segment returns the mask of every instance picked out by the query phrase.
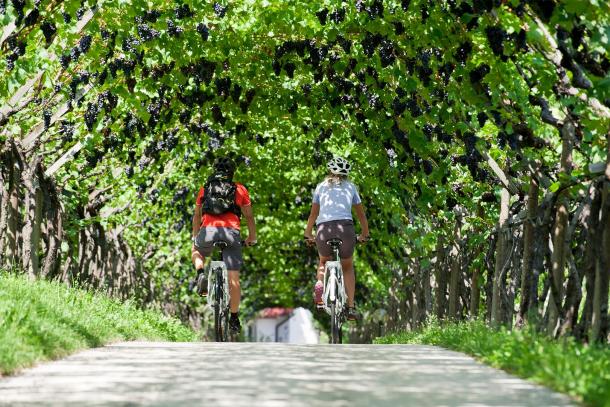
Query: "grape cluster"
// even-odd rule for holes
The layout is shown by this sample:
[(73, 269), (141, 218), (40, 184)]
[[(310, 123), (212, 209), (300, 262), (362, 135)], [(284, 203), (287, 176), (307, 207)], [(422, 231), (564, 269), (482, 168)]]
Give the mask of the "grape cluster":
[(201, 36), (203, 40), (203, 41), (207, 41), (209, 37), (209, 28), (203, 23), (199, 23), (196, 28), (197, 31)]
[(291, 62), (288, 62), (284, 64), (284, 70), (285, 70), (287, 75), (289, 78), (293, 78), (296, 67), (296, 65), (295, 64)]
[(85, 35), (79, 40), (78, 49), (82, 55), (83, 54), (87, 53), (90, 48), (92, 41), (92, 36), (90, 35)]
[(39, 7), (34, 7), (27, 15), (24, 20), (24, 25), (25, 27), (29, 27), (34, 25), (37, 23), (38, 19), (40, 16), (40, 12), (38, 8)]
[(370, 6), (366, 8), (366, 10), (368, 14), (370, 19), (375, 19), (376, 17), (383, 18), (384, 12), (383, 0), (374, 0)]
[(220, 107), (216, 104), (214, 104), (211, 108), (212, 116), (213, 120), (218, 123), (222, 125), (226, 122), (226, 118), (224, 116)]
[(394, 53), (394, 46), (391, 41), (387, 40), (383, 40), (380, 45), (379, 49), (379, 53), (381, 61), (382, 67), (386, 67), (394, 63), (396, 57)]
[(6, 57), (7, 65), (7, 70), (11, 71), (14, 67), (14, 63), (18, 60), (19, 57), (25, 55), (26, 42), (22, 41), (17, 41), (14, 35), (11, 35), (7, 40), (8, 47), (9, 51), (10, 51)]
[(190, 8), (188, 4), (184, 4), (177, 6), (174, 10), (174, 14), (176, 19), (181, 20), (179, 19), (189, 18), (193, 16), (193, 13)]
[(411, 2), (411, 0), (401, 0), (401, 7), (404, 12), (408, 11), (409, 6)]
[(15, 14), (17, 15), (17, 18), (15, 23), (18, 27), (19, 26), (23, 20), (24, 16), (24, 9), (26, 4), (26, 0), (11, 0)]
[(466, 62), (472, 50), (472, 44), (470, 41), (466, 41), (462, 43), (461, 43), (458, 48), (455, 55), (455, 59), (459, 62), (463, 64)]
[(325, 25), (327, 22), (327, 18), (329, 11), (327, 8), (325, 8), (315, 13), (321, 25)]
[(333, 23), (338, 24), (344, 21), (346, 15), (346, 11), (345, 8), (341, 8), (333, 11), (329, 16), (330, 19)]
[(84, 6), (77, 9), (76, 13), (76, 17), (78, 21), (80, 21), (84, 15), (86, 10), (85, 10)]
[(508, 38), (506, 31), (499, 26), (490, 26), (485, 29), (486, 35), (493, 53), (500, 58), (505, 62), (508, 60), (508, 57), (504, 55), (504, 46), (503, 42)]
[(44, 128), (46, 129), (50, 127), (51, 123), (52, 114), (49, 110), (45, 109), (44, 111), (43, 109), (43, 116)]
[(367, 32), (365, 38), (361, 42), (364, 52), (367, 57), (372, 57), (375, 52), (376, 48), (381, 44), (383, 37), (379, 34), (372, 34), (369, 32)]
[(227, 6), (223, 6), (220, 4), (216, 2), (215, 2), (213, 6), (214, 11), (216, 15), (220, 18), (223, 18), (225, 15), (227, 11)]
[(86, 112), (85, 110), (84, 117), (85, 123), (89, 131), (92, 131), (98, 116), (100, 109), (100, 107), (98, 103), (91, 103), (91, 102), (87, 104)]
[(231, 84), (231, 79), (228, 77), (224, 78), (216, 78), (214, 82), (215, 82), (216, 90), (217, 95), (225, 98), (225, 99), (229, 96), (230, 92)]
[(231, 97), (234, 102), (234, 103), (238, 103), (243, 89), (242, 88), (239, 84), (235, 84), (234, 83), (233, 88), (231, 91)]
[(52, 41), (53, 37), (57, 31), (56, 27), (54, 23), (48, 21), (44, 21), (41, 25), (41, 29), (45, 38), (46, 45), (49, 46)]
[(63, 120), (60, 124), (59, 133), (62, 137), (62, 141), (65, 143), (71, 142), (73, 137), (74, 131), (74, 125), (72, 122)]
[(0, 14), (4, 15), (6, 12), (7, 0), (0, 0)]
[(138, 34), (140, 38), (143, 42), (146, 42), (154, 39), (160, 36), (160, 32), (150, 27), (149, 25), (145, 24), (139, 24), (137, 27)]
[(474, 84), (476, 84), (480, 83), (483, 78), (490, 72), (490, 66), (486, 64), (481, 64), (472, 70), (469, 74), (470, 81)]
[(167, 20), (167, 31), (170, 36), (174, 37), (178, 37), (183, 31), (183, 29), (175, 24), (175, 22), (171, 20)]
[(64, 23), (68, 24), (70, 23), (72, 18), (70, 14), (66, 12), (62, 12), (62, 16)]

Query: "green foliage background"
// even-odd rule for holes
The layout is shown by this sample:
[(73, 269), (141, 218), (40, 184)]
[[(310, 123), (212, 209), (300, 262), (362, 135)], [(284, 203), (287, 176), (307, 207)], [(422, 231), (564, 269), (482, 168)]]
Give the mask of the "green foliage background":
[[(46, 129), (34, 147), (49, 166), (78, 141), (85, 147), (55, 174), (70, 212), (67, 245), (83, 223), (75, 211), (91, 190), (108, 188), (104, 225), (123, 230), (136, 253), (153, 252), (147, 267), (155, 273), (157, 300), (198, 305), (185, 286), (192, 273), (190, 262), (190, 221), (196, 193), (216, 156), (232, 154), (241, 162), (236, 178), (250, 189), (259, 230), (259, 246), (248, 251), (244, 277), (245, 304), (251, 311), (268, 305), (309, 306), (316, 254), (300, 244), (312, 190), (325, 174), (324, 164), (331, 155), (342, 155), (354, 163), (353, 179), (359, 187), (369, 214), (374, 243), (357, 251), (358, 300), (373, 308), (382, 306), (393, 278), (408, 257), (429, 257), (439, 236), (449, 233), (456, 206), (467, 209), (464, 231), (478, 230), (477, 241), (485, 242), (497, 216), (495, 195), (499, 187), (480, 155), (486, 151), (511, 175), (526, 185), (525, 160), (538, 160), (551, 175), (556, 173), (561, 141), (557, 130), (540, 120), (540, 107), (531, 101), (539, 97), (548, 100), (554, 115), (577, 114), (582, 123), (574, 176), (587, 175), (587, 164), (604, 159), (604, 138), (609, 123), (578, 96), (561, 97), (553, 90), (558, 81), (556, 66), (543, 55), (552, 48), (542, 29), (555, 36), (559, 27), (573, 33), (583, 31), (581, 44), (574, 40), (574, 49), (591, 52), (601, 71), (589, 76), (592, 86), (578, 91), (581, 97), (609, 100), (610, 7), (599, 0), (531, 1), (309, 1), (122, 1), (40, 1), (38, 6), (25, 2), (25, 16), (37, 6), (40, 16), (33, 25), (19, 21), (16, 36), (4, 41), (0, 101), (5, 102), (30, 78), (44, 71), (35, 102), (11, 117), (1, 130), (1, 137), (21, 139), (67, 102), (70, 110)], [(0, 18), (0, 28), (19, 20), (14, 2), (9, 2)], [(93, 10), (94, 16), (81, 32), (77, 29), (78, 16)], [(40, 25), (52, 23), (57, 31), (46, 40)], [(500, 46), (489, 30), (501, 30)], [(87, 89), (83, 99), (75, 102), (74, 95)], [(475, 216), (478, 204), (482, 205), (484, 217)], [(523, 135), (524, 126), (538, 139)]]

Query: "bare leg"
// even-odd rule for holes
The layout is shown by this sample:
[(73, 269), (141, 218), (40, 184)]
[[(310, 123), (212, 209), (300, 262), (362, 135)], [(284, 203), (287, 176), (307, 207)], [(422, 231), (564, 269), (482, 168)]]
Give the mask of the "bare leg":
[(326, 262), (330, 260), (332, 258), (330, 257), (324, 256), (320, 256), (319, 261), (319, 263), (317, 271), (317, 281), (319, 281), (323, 283), (324, 278), (324, 274)]
[(238, 313), (241, 297), (241, 292), (239, 275), (239, 271), (235, 270), (229, 270), (228, 273), (229, 277), (230, 297), (230, 313)]
[(205, 260), (204, 258), (194, 246), (192, 248), (192, 261), (194, 265), (197, 270), (202, 270), (204, 267)]
[(353, 264), (353, 258), (351, 257), (346, 259), (341, 259), (341, 263), (343, 271), (344, 279), (345, 286), (347, 295), (347, 301), (348, 307), (354, 307), (355, 283), (355, 276)]

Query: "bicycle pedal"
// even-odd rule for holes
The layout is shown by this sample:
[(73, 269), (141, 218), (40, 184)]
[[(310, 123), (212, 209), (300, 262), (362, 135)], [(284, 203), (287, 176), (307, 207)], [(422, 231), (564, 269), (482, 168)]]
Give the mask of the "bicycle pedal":
[(322, 303), (318, 303), (320, 304), (315, 304), (316, 309), (319, 310), (323, 310), (324, 308), (324, 304)]

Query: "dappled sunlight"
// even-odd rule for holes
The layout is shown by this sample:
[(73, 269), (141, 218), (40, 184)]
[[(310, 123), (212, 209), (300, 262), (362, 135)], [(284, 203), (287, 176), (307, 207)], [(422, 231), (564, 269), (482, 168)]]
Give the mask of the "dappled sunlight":
[(63, 361), (42, 365), (18, 377), (10, 378), (0, 382), (0, 400), (11, 405), (33, 403), (105, 405), (129, 403), (163, 405), (202, 405), (235, 406), (244, 405), (289, 406), (395, 406), (399, 405), (428, 406), (564, 406), (572, 405), (566, 397), (485, 366), (462, 354), (430, 346), (394, 345), (297, 345), (270, 343), (225, 343), (157, 344), (136, 342), (116, 345), (80, 353)]

